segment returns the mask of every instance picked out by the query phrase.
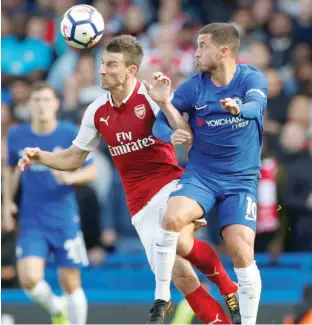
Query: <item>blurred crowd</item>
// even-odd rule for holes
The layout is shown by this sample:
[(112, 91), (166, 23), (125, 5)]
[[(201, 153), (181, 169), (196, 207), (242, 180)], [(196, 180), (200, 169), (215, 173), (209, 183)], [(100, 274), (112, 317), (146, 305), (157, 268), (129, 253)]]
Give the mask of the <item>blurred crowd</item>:
[[(2, 56), (1, 60), (2, 78), (1, 102), (2, 150), (1, 155), (2, 163), (6, 158), (6, 136), (9, 126), (30, 120), (27, 103), (31, 82), (38, 80), (47, 80), (57, 91), (62, 101), (59, 119), (68, 119), (79, 125), (86, 106), (101, 94), (99, 83), (99, 72), (100, 59), (106, 42), (115, 35), (130, 34), (137, 37), (145, 48), (145, 58), (137, 78), (150, 79), (152, 71), (162, 71), (172, 79), (173, 89), (194, 72), (193, 55), (196, 48), (197, 32), (200, 26), (213, 22), (233, 22), (241, 34), (241, 47), (238, 57), (238, 63), (252, 64), (262, 70), (268, 79), (269, 89), (268, 107), (265, 115), (264, 132), (263, 169), (259, 189), (259, 206), (257, 250), (270, 252), (275, 258), (283, 251), (312, 251), (312, 0), (110, 0), (3, 0), (1, 18)], [(96, 163), (99, 167), (99, 176), (96, 183), (77, 189), (84, 234), (91, 262), (96, 263), (102, 260), (105, 253), (128, 246), (127, 241), (136, 236), (129, 219), (129, 212), (125, 204), (125, 197), (119, 177), (113, 166), (104, 141), (95, 156)], [(91, 49), (79, 50), (68, 47), (61, 36), (59, 25), (62, 16), (67, 9), (78, 3), (89, 4), (97, 8), (105, 19), (105, 31), (100, 43)], [(209, 217), (209, 227), (200, 234), (222, 249), (214, 210)], [(187, 152), (182, 148), (177, 148), (177, 154), (182, 166), (187, 162)], [(10, 247), (14, 234), (3, 234), (2, 245)], [(10, 263), (10, 257), (3, 254), (2, 263)]]

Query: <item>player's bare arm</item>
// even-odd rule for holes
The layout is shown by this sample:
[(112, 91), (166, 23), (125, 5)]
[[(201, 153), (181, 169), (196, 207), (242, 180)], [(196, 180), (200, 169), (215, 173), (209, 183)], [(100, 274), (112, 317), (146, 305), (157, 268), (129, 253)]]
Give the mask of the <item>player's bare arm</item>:
[(4, 231), (10, 231), (15, 228), (15, 224), (14, 215), (18, 212), (18, 208), (14, 202), (14, 197), (16, 193), (18, 186), (20, 178), (20, 172), (17, 167), (8, 166), (4, 166), (3, 181), (3, 208), (2, 223), (2, 227)]
[(39, 163), (53, 169), (61, 171), (74, 171), (81, 167), (87, 156), (88, 156), (89, 152), (80, 149), (73, 145), (67, 149), (58, 152), (54, 152), (42, 151), (39, 147), (33, 148), (25, 148), (23, 154), (22, 158), (19, 160), (18, 165), (22, 172), (25, 168), (25, 167), (34, 163)]
[(171, 103), (170, 98), (171, 80), (160, 72), (153, 73), (153, 81), (152, 85), (144, 81), (144, 85), (146, 86), (149, 96), (159, 105), (166, 117), (169, 123), (170, 127), (174, 130), (180, 129), (189, 132), (189, 134), (192, 134), (191, 129), (189, 125), (184, 118), (180, 113)]
[(94, 164), (79, 168), (78, 170), (72, 172), (53, 170), (53, 173), (56, 178), (61, 184), (70, 185), (80, 185), (87, 184), (94, 181), (96, 179), (97, 175), (97, 170)]

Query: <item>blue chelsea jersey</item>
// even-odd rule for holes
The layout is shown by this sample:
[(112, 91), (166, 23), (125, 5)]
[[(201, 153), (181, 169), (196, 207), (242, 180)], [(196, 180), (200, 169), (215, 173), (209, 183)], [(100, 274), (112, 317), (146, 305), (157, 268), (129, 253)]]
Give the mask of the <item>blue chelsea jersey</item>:
[[(210, 76), (200, 73), (195, 75), (180, 85), (175, 92), (172, 103), (181, 113), (186, 112), (189, 116), (189, 122), (192, 128), (194, 136), (194, 142), (189, 154), (190, 163), (211, 172), (247, 176), (253, 176), (260, 173), (261, 161), (260, 157), (262, 146), (263, 122), (263, 116), (267, 101), (267, 83), (265, 78), (259, 70), (249, 65), (237, 65), (236, 71), (230, 83), (223, 87), (217, 87), (211, 80)], [(231, 98), (235, 99), (240, 106), (246, 103), (256, 103), (259, 112), (251, 119), (241, 116), (233, 116), (221, 107), (220, 99)]]
[[(68, 223), (69, 225), (76, 218), (78, 223), (78, 208), (76, 200), (74, 186), (60, 184), (53, 175), (51, 169), (38, 163), (29, 166), (21, 175), (22, 197), (19, 213), (20, 213), (21, 226), (37, 226), (50, 228), (61, 227)], [(36, 134), (31, 130), (31, 125), (27, 123), (11, 128), (8, 133), (8, 164), (11, 166), (16, 166), (22, 154), (25, 147), (38, 147), (43, 150), (50, 151), (55, 151), (65, 149), (70, 147), (77, 134), (78, 130), (72, 123), (59, 120), (56, 128), (51, 134)], [(88, 159), (84, 165), (92, 164), (92, 160)]]

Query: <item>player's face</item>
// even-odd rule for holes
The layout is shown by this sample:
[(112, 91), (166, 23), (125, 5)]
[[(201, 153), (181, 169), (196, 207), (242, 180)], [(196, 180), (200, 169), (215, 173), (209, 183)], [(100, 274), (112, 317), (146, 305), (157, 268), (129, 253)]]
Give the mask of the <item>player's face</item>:
[(59, 107), (59, 101), (52, 90), (48, 88), (32, 92), (29, 102), (29, 106), (31, 113), (32, 119), (42, 122), (48, 122), (56, 119), (56, 114)]
[(117, 88), (125, 83), (129, 74), (129, 68), (126, 64), (123, 53), (117, 53), (109, 52), (105, 51), (103, 56), (101, 60), (101, 66), (100, 70), (101, 78), (101, 87), (106, 90), (111, 90)]
[(221, 53), (222, 49), (216, 43), (211, 40), (211, 34), (203, 34), (199, 36), (197, 41), (198, 45), (197, 49), (195, 53), (195, 63), (197, 67), (201, 72), (210, 73), (214, 71), (218, 66), (222, 57)]

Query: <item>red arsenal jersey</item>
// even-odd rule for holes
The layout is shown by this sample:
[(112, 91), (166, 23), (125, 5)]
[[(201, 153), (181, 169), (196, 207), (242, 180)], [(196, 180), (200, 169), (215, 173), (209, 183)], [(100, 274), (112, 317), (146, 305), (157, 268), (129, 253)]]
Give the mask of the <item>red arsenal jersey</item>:
[(114, 107), (112, 101), (110, 92), (106, 92), (89, 106), (84, 115), (78, 136), (73, 142), (74, 145), (83, 150), (90, 151), (94, 150), (98, 143), (101, 134), (108, 145), (109, 150), (115, 165), (121, 177), (125, 190), (130, 211), (133, 216), (142, 209), (161, 188), (173, 180), (178, 179), (184, 170), (178, 165), (173, 146), (156, 139), (152, 134), (152, 128), (155, 120), (155, 116), (161, 108), (148, 96), (144, 84), (136, 80), (132, 91), (129, 96), (125, 99), (120, 107)]

